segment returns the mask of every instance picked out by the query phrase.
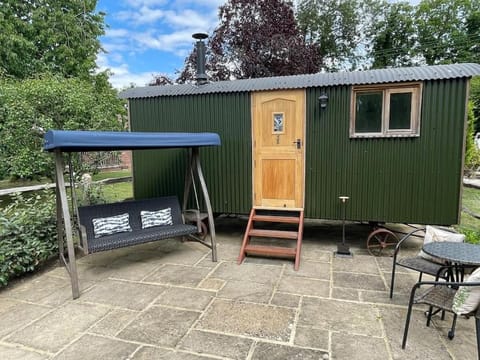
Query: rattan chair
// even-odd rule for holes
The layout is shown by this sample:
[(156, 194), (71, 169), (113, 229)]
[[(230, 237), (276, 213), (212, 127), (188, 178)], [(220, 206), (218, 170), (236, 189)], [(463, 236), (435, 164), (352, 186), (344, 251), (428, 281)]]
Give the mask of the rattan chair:
[(437, 278), (447, 279), (448, 268), (443, 265), (426, 259), (418, 255), (411, 257), (399, 257), (400, 250), (403, 243), (412, 236), (416, 236), (417, 233), (425, 232), (426, 228), (418, 228), (403, 236), (397, 244), (394, 251), (393, 258), (393, 262), (391, 275), (390, 298), (392, 298), (394, 289), (396, 269), (397, 266), (401, 266), (419, 272), (418, 282), (422, 281), (422, 277), (423, 273), (434, 276)]
[[(453, 300), (459, 286), (480, 286), (480, 282), (456, 282), (434, 281), (426, 281), (424, 282), (419, 282), (413, 286), (410, 296), (405, 325), (404, 334), (402, 342), (402, 349), (405, 349), (412, 310), (413, 304), (424, 304), (429, 305), (429, 309), (427, 313), (427, 326), (430, 325), (432, 314), (435, 312), (432, 310), (441, 311), (445, 311), (453, 313), (453, 317), (452, 326), (448, 333), (448, 337), (450, 340), (454, 338), (457, 315), (452, 311)], [(474, 315), (476, 319), (477, 352), (480, 357), (480, 318), (479, 307), (476, 310), (466, 316)], [(417, 294), (417, 290), (418, 290), (425, 286), (429, 287), (424, 289), (424, 290)]]

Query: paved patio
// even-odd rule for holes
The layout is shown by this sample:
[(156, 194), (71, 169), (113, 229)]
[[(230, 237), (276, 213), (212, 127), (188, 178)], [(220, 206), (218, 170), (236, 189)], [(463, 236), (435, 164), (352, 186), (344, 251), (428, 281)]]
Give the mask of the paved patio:
[[(227, 359), (350, 359), (436, 359), (477, 359), (474, 325), (474, 319), (459, 319), (455, 338), (451, 342), (447, 337), (451, 316), (442, 321), (436, 316), (430, 329), (426, 327), (423, 308), (419, 307), (414, 312), (406, 351), (400, 348), (409, 290), (418, 277), (416, 273), (398, 272), (396, 292), (392, 301), (387, 297), (392, 259), (369, 256), (364, 245), (370, 229), (367, 225), (347, 224), (347, 242), (352, 246), (354, 258), (337, 258), (333, 256), (337, 241), (341, 240), (341, 223), (307, 221), (300, 270), (295, 273), (292, 261), (249, 258), (240, 266), (235, 264), (247, 218), (224, 217), (217, 220), (219, 262), (213, 263), (207, 248), (195, 243), (171, 240), (91, 255), (77, 260), (82, 291), (80, 299), (72, 300), (69, 282), (65, 269), (57, 267), (18, 281), (0, 292), (0, 358), (29, 360), (50, 359), (180, 359), (184, 360)], [(411, 240), (408, 251), (416, 251), (422, 245), (418, 240)]]

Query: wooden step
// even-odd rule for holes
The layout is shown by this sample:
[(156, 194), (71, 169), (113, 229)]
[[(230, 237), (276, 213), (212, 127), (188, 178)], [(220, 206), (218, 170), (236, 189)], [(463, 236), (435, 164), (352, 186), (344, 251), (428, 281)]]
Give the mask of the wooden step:
[(249, 236), (260, 237), (277, 238), (288, 239), (292, 239), (296, 240), (298, 236), (298, 232), (294, 231), (271, 230), (260, 229), (251, 229), (248, 233)]
[(245, 247), (245, 252), (252, 255), (265, 255), (277, 257), (296, 257), (296, 249), (294, 248), (278, 247), (272, 246), (250, 245), (250, 244)]
[(254, 221), (272, 222), (281, 223), (285, 223), (298, 224), (300, 221), (299, 217), (285, 216), (264, 215), (254, 215), (253, 218)]

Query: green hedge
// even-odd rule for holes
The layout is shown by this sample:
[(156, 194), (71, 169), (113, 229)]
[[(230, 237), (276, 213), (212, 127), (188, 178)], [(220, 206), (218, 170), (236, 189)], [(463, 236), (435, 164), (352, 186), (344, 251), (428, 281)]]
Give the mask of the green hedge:
[(40, 195), (29, 197), (18, 194), (12, 196), (12, 202), (5, 207), (0, 207), (0, 286), (6, 286), (10, 279), (35, 270), (45, 261), (58, 252), (55, 211), (55, 202), (53, 192), (45, 192)]

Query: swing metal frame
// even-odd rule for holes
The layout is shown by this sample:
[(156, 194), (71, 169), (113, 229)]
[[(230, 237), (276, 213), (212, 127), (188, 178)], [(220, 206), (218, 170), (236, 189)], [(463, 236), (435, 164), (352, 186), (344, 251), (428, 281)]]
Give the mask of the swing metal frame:
[[(185, 133), (128, 133), (73, 131), (65, 131), (51, 130), (45, 136), (45, 150), (54, 152), (55, 162), (57, 227), (59, 254), (60, 260), (64, 265), (70, 277), (73, 299), (80, 297), (80, 291), (76, 261), (72, 221), (68, 203), (64, 172), (65, 166), (63, 152), (114, 150), (156, 149), (167, 148), (188, 148), (187, 170), (185, 176), (182, 212), (186, 210), (192, 186), (194, 190), (197, 207), (200, 207), (195, 182), (198, 181), (203, 197), (203, 203), (206, 208), (210, 237), (210, 243), (189, 234), (189, 238), (199, 242), (211, 249), (212, 253), (212, 261), (217, 262), (216, 241), (216, 236), (213, 213), (210, 198), (200, 160), (199, 147), (220, 145), (220, 140), (218, 134), (206, 133), (199, 134)], [(78, 220), (78, 210), (76, 202), (74, 181), (72, 175), (70, 181), (72, 196), (73, 208)], [(68, 167), (71, 176), (73, 167), (69, 160)], [(101, 143), (102, 134), (105, 134), (106, 143)], [(197, 221), (197, 229), (200, 233), (201, 225)], [(142, 143), (138, 143), (143, 137), (147, 138)], [(88, 249), (83, 249), (83, 253), (88, 253)]]

